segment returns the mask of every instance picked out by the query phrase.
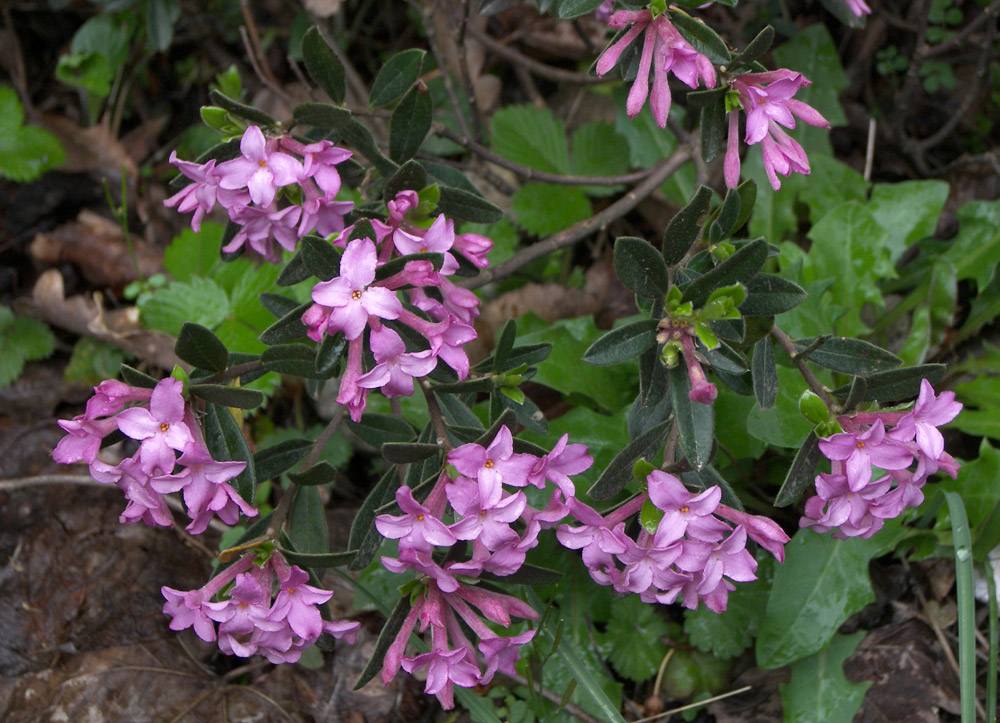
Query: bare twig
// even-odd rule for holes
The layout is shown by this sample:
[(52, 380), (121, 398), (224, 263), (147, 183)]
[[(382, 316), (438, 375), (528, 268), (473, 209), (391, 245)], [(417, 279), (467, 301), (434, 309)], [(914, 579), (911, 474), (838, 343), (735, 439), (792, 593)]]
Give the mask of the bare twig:
[(1000, 0), (993, 0), (993, 2), (982, 11), (980, 15), (975, 18), (961, 30), (952, 37), (945, 41), (936, 45), (929, 47), (926, 52), (926, 57), (932, 57), (946, 52), (963, 44), (970, 35), (977, 30), (980, 25), (987, 21), (1000, 15)]
[(425, 380), (420, 380), (420, 387), (426, 400), (428, 411), (434, 429), (437, 444), (447, 453), (453, 449), (447, 435), (447, 431), (443, 416), (433, 391), (429, 382)]
[(614, 203), (595, 215), (522, 250), (507, 261), (494, 267), (482, 270), (479, 274), (463, 284), (466, 288), (475, 289), (496, 280), (509, 276), (531, 261), (578, 242), (634, 209), (643, 199), (647, 197), (667, 178), (691, 158), (691, 151), (685, 147), (680, 147), (669, 157), (651, 168), (642, 182)]
[(436, 4), (436, 0), (426, 0), (423, 6), (416, 0), (407, 0), (410, 7), (421, 14), (423, 18), (423, 23), (429, 45), (442, 78), (443, 84), (454, 114), (462, 132), (466, 138), (479, 137), (471, 132), (463, 109), (457, 95), (448, 69), (449, 65), (444, 55), (437, 35), (433, 17)]
[(786, 352), (798, 369), (803, 378), (812, 391), (817, 394), (832, 412), (837, 405), (830, 395), (828, 391), (818, 379), (807, 363), (806, 358), (796, 349), (792, 340), (785, 332), (775, 325), (771, 329), (770, 334)]

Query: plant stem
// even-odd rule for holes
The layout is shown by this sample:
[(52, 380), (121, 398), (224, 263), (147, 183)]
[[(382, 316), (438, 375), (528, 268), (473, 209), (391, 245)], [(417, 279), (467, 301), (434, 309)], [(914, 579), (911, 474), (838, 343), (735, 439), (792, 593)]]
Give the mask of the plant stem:
[(812, 391), (820, 397), (832, 413), (836, 412), (838, 406), (825, 387), (818, 379), (801, 353), (797, 351), (791, 338), (777, 326), (773, 326), (770, 333), (773, 338), (778, 342), (795, 364), (803, 378)]
[(949, 509), (952, 525), (956, 566), (956, 586), (958, 605), (959, 666), (962, 723), (976, 723), (976, 705), (975, 615), (973, 590), (972, 549), (971, 536), (965, 508), (961, 496), (954, 492), (944, 492)]

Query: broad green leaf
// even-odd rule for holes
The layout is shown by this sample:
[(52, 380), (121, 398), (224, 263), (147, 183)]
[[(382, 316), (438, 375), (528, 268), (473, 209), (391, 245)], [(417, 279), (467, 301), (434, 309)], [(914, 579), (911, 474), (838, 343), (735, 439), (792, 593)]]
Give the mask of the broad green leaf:
[(990, 514), (1000, 501), (1000, 485), (996, 484), (1000, 476), (1000, 450), (992, 446), (985, 437), (980, 444), (978, 457), (960, 467), (956, 480), (946, 479), (939, 487), (944, 491), (953, 491), (960, 494), (965, 505), (970, 526), (974, 528), (981, 524)]
[(194, 276), (187, 282), (174, 282), (153, 292), (150, 296), (140, 302), (139, 306), (143, 321), (146, 326), (176, 336), (185, 322), (190, 321), (214, 330), (230, 313), (230, 304), (226, 292), (216, 283), (210, 279)]
[(332, 370), (322, 373), (316, 371), (316, 362), (317, 350), (312, 346), (305, 344), (292, 343), (273, 346), (264, 350), (261, 356), (261, 361), (265, 369), (278, 373), (302, 377), (309, 379), (328, 379), (332, 374)]
[(616, 275), (624, 285), (638, 295), (650, 299), (663, 299), (670, 286), (670, 280), (666, 264), (660, 252), (644, 239), (633, 237), (620, 237), (615, 242), (613, 254), (613, 263)]
[(0, 86), (0, 175), (18, 183), (28, 182), (36, 179), (48, 169), (61, 165), (65, 157), (65, 152), (58, 140), (50, 133), (41, 127), (33, 126), (23, 126), (24, 113), (16, 92), (7, 86)]
[(556, 233), (590, 217), (592, 213), (591, 205), (583, 191), (577, 187), (537, 183), (528, 183), (521, 187), (512, 198), (511, 212), (517, 225), (532, 234), (543, 237)]
[(716, 435), (720, 445), (737, 459), (758, 459), (766, 448), (764, 443), (747, 433), (746, 419), (756, 404), (752, 396), (737, 394), (724, 384), (717, 384), (718, 396), (714, 404)]
[(398, 163), (403, 163), (409, 160), (416, 154), (431, 128), (432, 101), (429, 92), (416, 86), (407, 91), (390, 117), (389, 140), (389, 158)]
[(428, 185), (428, 173), (419, 162), (410, 160), (404, 163), (396, 173), (386, 181), (383, 191), (383, 199), (387, 201), (394, 199), (399, 192), (406, 190), (412, 190), (418, 192)]
[(306, 338), (306, 329), (301, 320), (303, 314), (312, 305), (311, 301), (300, 305), (283, 316), (262, 332), (259, 337), (261, 342), (267, 345), (275, 345)]
[(934, 233), (938, 218), (949, 193), (949, 187), (946, 182), (935, 180), (923, 180), (884, 184), (874, 184), (867, 208), (884, 232), (883, 244), (889, 251), (889, 262), (895, 264), (909, 245)]
[(774, 446), (798, 449), (814, 426), (798, 411), (798, 399), (806, 385), (797, 371), (779, 365), (777, 369), (778, 383), (778, 395), (774, 406), (765, 411), (758, 406), (751, 411), (746, 423), (749, 434), (766, 443)]
[(84, 384), (90, 386), (95, 386), (104, 380), (117, 377), (120, 364), (132, 356), (113, 344), (85, 336), (80, 338), (74, 346), (71, 356), (64, 373), (64, 377), (67, 382)]
[(954, 264), (959, 280), (973, 278), (979, 290), (985, 289), (995, 274), (996, 267), (1000, 259), (1000, 201), (972, 201), (958, 210), (959, 233), (951, 242), (943, 256)]
[(351, 111), (325, 103), (308, 102), (297, 105), (293, 110), (293, 116), (296, 123), (315, 127), (326, 130), (337, 130), (345, 126), (351, 118)]
[(324, 239), (309, 234), (301, 240), (301, 258), (306, 267), (311, 273), (322, 281), (329, 281), (340, 274), (341, 251), (335, 248)]
[(828, 535), (821, 535), (808, 528), (800, 529), (785, 547), (786, 560), (776, 569), (765, 618), (761, 626), (756, 646), (757, 662), (762, 668), (769, 669), (781, 667), (822, 650), (847, 618), (875, 599), (868, 574), (868, 564), (871, 558), (893, 548), (900, 534), (900, 526), (887, 527), (870, 539), (835, 540)]
[(174, 25), (180, 17), (181, 8), (177, 0), (149, 0), (146, 15), (146, 25), (148, 40), (153, 49), (160, 52), (166, 51), (172, 44)]
[(321, 461), (303, 471), (295, 472), (289, 472), (287, 475), (289, 480), (295, 485), (302, 487), (311, 487), (329, 484), (333, 482), (337, 479), (338, 473), (337, 469), (332, 465), (325, 461)]
[(504, 107), (491, 117), (491, 149), (510, 160), (528, 167), (552, 173), (568, 173), (572, 171), (566, 144), (566, 135), (563, 123), (554, 117), (549, 110), (526, 105)]
[(810, 219), (815, 223), (835, 207), (850, 201), (865, 202), (868, 186), (862, 175), (846, 164), (824, 153), (817, 153), (810, 157), (811, 171), (808, 178), (802, 185), (798, 199), (810, 208)]
[(335, 103), (342, 103), (344, 98), (346, 86), (346, 80), (344, 68), (317, 28), (312, 26), (302, 37), (302, 56), (311, 79), (324, 90)]
[(702, 604), (697, 610), (684, 610), (684, 630), (693, 645), (704, 652), (709, 652), (719, 658), (733, 658), (752, 645), (760, 625), (764, 618), (771, 587), (775, 564), (774, 558), (763, 552), (756, 572), (758, 580), (737, 584), (735, 590), (729, 593), (726, 609), (723, 613), (716, 613)]
[(614, 603), (611, 610), (611, 617), (601, 638), (610, 646), (609, 661), (619, 674), (635, 682), (641, 682), (654, 677), (668, 649), (662, 639), (668, 634), (668, 625), (665, 619), (657, 613), (656, 606), (645, 604), (634, 594)]
[(836, 635), (825, 649), (806, 658), (797, 661), (791, 665), (791, 681), (780, 686), (784, 714), (786, 723), (814, 723), (818, 721), (850, 721), (860, 708), (866, 692), (873, 682), (851, 683), (844, 677), (843, 662), (851, 655), (866, 633), (862, 630), (850, 635)]
[(180, 359), (187, 362), (193, 366), (213, 372), (223, 372), (228, 366), (229, 354), (225, 346), (210, 330), (203, 326), (192, 322), (185, 322), (180, 329), (174, 351)]
[[(597, 176), (612, 176), (622, 174), (630, 169), (628, 143), (610, 124), (601, 122), (592, 122), (581, 125), (573, 134), (571, 140), (571, 172), (576, 175)], [(586, 186), (581, 188), (589, 195), (598, 196), (612, 195), (617, 187), (609, 186)]]
[(570, 19), (591, 13), (600, 6), (602, 0), (562, 0), (559, 6), (558, 13), (558, 17), (562, 19)]
[(420, 75), (421, 69), (426, 51), (414, 48), (402, 51), (394, 55), (381, 69), (373, 82), (369, 99), (369, 106), (380, 106), (390, 103), (399, 98), (414, 84)]
[[(908, 399), (918, 396), (922, 379), (927, 379), (932, 385), (942, 378), (946, 369), (943, 364), (924, 364), (922, 365), (874, 373), (864, 378), (867, 386), (861, 401), (876, 401), (884, 404)], [(845, 385), (832, 391), (836, 396), (846, 396), (849, 390), (849, 385)]]
[[(630, 167), (648, 168), (661, 159), (669, 157), (677, 147), (677, 139), (669, 129), (658, 128), (647, 103), (634, 118), (628, 118), (626, 106), (628, 87), (618, 87), (613, 90), (616, 107), (615, 131), (627, 141), (629, 152), (628, 162)], [(670, 110), (672, 114), (680, 112), (680, 108)]]
[(186, 228), (177, 236), (173, 238), (164, 252), (164, 267), (176, 281), (189, 282), (193, 276), (209, 276), (214, 268), (220, 264), (220, 245), (224, 227), (216, 222), (206, 220), (202, 224), (200, 233)]

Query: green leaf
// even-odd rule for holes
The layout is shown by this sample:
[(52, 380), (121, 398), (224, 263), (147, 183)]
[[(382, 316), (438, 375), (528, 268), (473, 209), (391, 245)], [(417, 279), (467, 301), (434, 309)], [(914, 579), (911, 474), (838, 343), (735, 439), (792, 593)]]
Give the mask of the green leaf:
[(64, 373), (64, 379), (68, 382), (95, 386), (104, 380), (116, 377), (120, 366), (131, 355), (113, 344), (85, 336), (80, 338), (74, 346), (71, 356)]
[(615, 328), (598, 339), (584, 352), (583, 360), (597, 366), (616, 364), (635, 357), (656, 344), (655, 330), (658, 323), (656, 319), (643, 319)]
[(695, 647), (722, 659), (735, 657), (752, 645), (760, 625), (764, 618), (775, 566), (773, 558), (768, 555), (762, 555), (756, 573), (758, 579), (751, 582), (737, 584), (735, 590), (729, 593), (726, 610), (721, 613), (716, 613), (703, 605), (696, 609), (684, 611), (684, 632)]
[[(821, 366), (843, 374), (867, 376), (877, 372), (895, 368), (902, 364), (902, 360), (888, 351), (862, 340), (843, 337), (830, 337), (808, 355), (807, 359)], [(813, 343), (814, 337), (794, 341), (796, 349), (801, 352)]]
[(340, 271), (341, 252), (325, 240), (313, 235), (308, 235), (301, 239), (301, 259), (311, 274), (317, 277), (322, 281), (328, 281), (338, 276)]
[(177, 0), (149, 0), (146, 16), (146, 26), (149, 42), (153, 49), (160, 52), (166, 51), (172, 44), (174, 25), (180, 17), (181, 9)]
[(712, 405), (692, 401), (689, 397), (691, 388), (687, 370), (682, 363), (668, 370), (670, 396), (675, 418), (678, 428), (680, 445), (691, 466), (700, 471), (710, 461), (714, 440), (714, 409)]
[(963, 206), (957, 213), (960, 226), (958, 235), (952, 240), (943, 256), (954, 264), (959, 280), (974, 278), (979, 290), (985, 289), (994, 277), (997, 264), (1000, 260), (1000, 201), (974, 201)]
[(383, 540), (374, 523), (377, 510), (392, 501), (398, 482), (398, 475), (396, 467), (390, 467), (370, 492), (356, 513), (350, 529), (348, 544), (348, 548), (357, 550), (356, 556), (349, 566), (349, 570), (361, 570), (368, 566), (378, 550)]
[(727, 131), (725, 100), (726, 90), (721, 89), (701, 92), (712, 95), (712, 100), (701, 107), (700, 118), (701, 154), (704, 161), (708, 163), (715, 159), (725, 142)]
[[(815, 107), (833, 126), (845, 125), (847, 120), (838, 99), (839, 93), (848, 86), (849, 81), (843, 69), (837, 47), (825, 25), (815, 24), (801, 30), (793, 39), (781, 45), (773, 51), (775, 67), (787, 68), (800, 72), (812, 82), (810, 86), (801, 88), (795, 99)], [(829, 148), (829, 131), (802, 124), (793, 133), (808, 152)]]
[(732, 56), (724, 40), (704, 23), (680, 11), (668, 10), (672, 23), (685, 40), (698, 52), (706, 56), (714, 65), (728, 65)]
[(112, 71), (107, 59), (98, 52), (74, 52), (67, 55), (60, 56), (56, 69), (56, 77), (63, 83), (81, 88), (97, 98), (106, 98), (110, 93), (111, 87)]
[(173, 238), (164, 252), (163, 265), (175, 281), (188, 282), (195, 276), (209, 276), (214, 268), (221, 263), (219, 258), (221, 241), (224, 227), (220, 224), (207, 220), (202, 223), (200, 233), (186, 228), (177, 236)]
[(206, 414), (204, 418), (205, 440), (208, 449), (215, 461), (242, 461), (247, 463), (244, 471), (232, 481), (231, 485), (248, 504), (253, 505), (255, 500), (256, 480), (253, 458), (241, 429), (228, 409), (217, 404), (209, 403), (206, 407)]
[(708, 208), (712, 197), (712, 190), (705, 186), (700, 186), (695, 194), (688, 203), (672, 218), (667, 227), (664, 234), (662, 249), (664, 258), (667, 264), (671, 266), (679, 262), (686, 254), (697, 238), (700, 230), (699, 221)]
[[(358, 551), (352, 550), (343, 552), (327, 553), (315, 553), (309, 554), (285, 549), (279, 547), (278, 550), (289, 563), (294, 564), (306, 569), (341, 567), (349, 564), (355, 557)], [(315, 488), (303, 488), (311, 490), (315, 491)]]
[(825, 649), (791, 664), (791, 681), (780, 686), (785, 721), (789, 723), (813, 723), (817, 721), (851, 721), (862, 705), (865, 694), (873, 682), (851, 683), (844, 677), (843, 664), (867, 633), (862, 630), (850, 635), (836, 635)]
[[(628, 142), (610, 124), (601, 122), (590, 122), (582, 125), (574, 131), (571, 140), (571, 171), (574, 175), (589, 176), (613, 176), (625, 173), (630, 169)], [(599, 196), (610, 195), (615, 192), (616, 186), (586, 186), (582, 188), (587, 195)]]
[(570, 19), (591, 13), (601, 5), (602, 0), (563, 0), (559, 5), (558, 16), (561, 19)]
[(254, 409), (262, 404), (265, 396), (259, 391), (243, 388), (226, 386), (218, 384), (193, 384), (188, 387), (191, 394), (219, 405), (242, 409)]
[(836, 540), (808, 529), (800, 529), (785, 547), (786, 559), (776, 570), (766, 615), (760, 629), (756, 647), (758, 665), (766, 669), (777, 668), (818, 652), (827, 645), (843, 622), (851, 615), (875, 599), (868, 575), (868, 564), (871, 558), (894, 546), (894, 537), (900, 530), (887, 528), (870, 539)]
[(992, 446), (987, 438), (980, 442), (978, 458), (962, 465), (955, 480), (946, 479), (940, 486), (941, 491), (952, 491), (960, 494), (964, 503), (971, 528), (976, 528), (989, 518), (990, 514), (1000, 501), (1000, 485), (996, 484), (1000, 476), (1000, 450)]
[(633, 237), (620, 237), (615, 242), (613, 256), (615, 273), (624, 285), (638, 295), (649, 299), (663, 299), (670, 287), (670, 281), (666, 264), (660, 252), (644, 239)]
[(286, 492), (295, 494), (289, 521), (289, 535), (296, 551), (310, 555), (321, 555), (327, 553), (329, 548), (327, 524), (322, 500), (317, 487), (300, 487), (294, 491), (290, 489)]
[(778, 393), (775, 405), (765, 411), (755, 406), (747, 419), (747, 430), (749, 434), (773, 446), (798, 449), (814, 427), (798, 410), (798, 399), (806, 385), (797, 371), (779, 366), (777, 370), (778, 380)]
[(764, 337), (754, 344), (751, 372), (753, 381), (754, 396), (758, 405), (761, 410), (770, 409), (776, 401), (778, 392), (778, 378), (774, 360), (774, 355), (772, 343), (769, 337)]
[(771, 274), (759, 273), (746, 282), (747, 297), (739, 308), (742, 315), (747, 316), (772, 316), (789, 311), (794, 308), (808, 296), (807, 292), (799, 285), (783, 277)]
[(405, 442), (386, 442), (381, 447), (381, 455), (391, 464), (405, 464), (422, 461), (431, 457), (442, 450), (438, 444), (429, 444)]
[(350, 118), (338, 129), (342, 139), (345, 143), (353, 148), (372, 163), (380, 174), (385, 177), (391, 177), (398, 169), (398, 165), (381, 152), (370, 130), (355, 119)]
[(293, 110), (293, 116), (296, 124), (307, 125), (326, 130), (339, 130), (348, 124), (352, 116), (349, 110), (325, 103), (308, 102), (297, 105)]
[[(741, 216), (742, 201), (739, 192), (735, 189), (728, 189), (715, 220), (711, 224), (709, 231), (710, 243), (715, 244), (730, 236), (737, 227), (737, 222)], [(753, 185), (753, 181), (747, 181), (743, 183)]]
[(522, 186), (512, 197), (511, 212), (517, 225), (530, 233), (543, 237), (554, 234), (590, 217), (592, 213), (591, 205), (583, 191), (577, 187), (538, 183), (529, 183)]
[(317, 350), (310, 345), (293, 343), (271, 346), (261, 354), (261, 361), (265, 369), (279, 373), (311, 379), (327, 379), (332, 375), (333, 369), (323, 372), (316, 371)]
[(252, 123), (267, 127), (272, 127), (276, 125), (277, 121), (266, 113), (250, 105), (241, 103), (227, 96), (217, 89), (213, 88), (209, 92), (209, 99), (215, 105), (223, 108), (230, 113), (234, 115), (247, 120)]
[(530, 432), (522, 432), (521, 437), (544, 446), (551, 445), (551, 439), (557, 439), (564, 434), (568, 434), (573, 442), (587, 445), (590, 453), (594, 458), (594, 463), (591, 468), (573, 477), (579, 495), (585, 491), (588, 485), (593, 484), (616, 456), (629, 442), (625, 421), (627, 409), (620, 409), (612, 417), (596, 412), (586, 407), (575, 407), (566, 414), (550, 421), (550, 435), (546, 437)]
[(365, 442), (374, 447), (381, 448), (383, 444), (391, 442), (410, 442), (416, 438), (416, 432), (406, 420), (399, 417), (372, 413), (364, 413), (358, 423), (348, 420), (347, 424), (350, 430)]
[(390, 117), (389, 138), (389, 156), (395, 162), (402, 163), (412, 158), (420, 148), (431, 128), (432, 100), (429, 92), (415, 85), (404, 95)]
[(595, 500), (608, 499), (621, 492), (631, 480), (634, 466), (638, 459), (655, 458), (664, 443), (668, 429), (668, 423), (664, 421), (648, 430), (628, 443), (607, 466), (594, 484), (586, 493)]
[(428, 185), (428, 173), (419, 162), (411, 160), (403, 163), (397, 172), (386, 181), (383, 191), (383, 198), (387, 201), (394, 199), (399, 192), (406, 190), (420, 191)]
[(346, 85), (345, 70), (335, 54), (316, 27), (312, 27), (302, 36), (302, 56), (311, 79), (336, 103), (343, 103)]
[(885, 184), (874, 184), (866, 207), (883, 231), (883, 244), (889, 251), (889, 262), (894, 265), (910, 245), (934, 234), (938, 218), (949, 193), (947, 182), (935, 180), (922, 180)]
[(775, 39), (775, 31), (773, 27), (769, 25), (762, 29), (758, 34), (737, 57), (732, 60), (728, 69), (731, 71), (743, 67), (749, 67), (769, 51)]
[(798, 502), (815, 481), (815, 468), (824, 457), (818, 445), (818, 438), (815, 432), (811, 431), (797, 451), (774, 502), (774, 507), (784, 507)]
[(152, 377), (147, 375), (128, 365), (123, 363), (120, 368), (120, 374), (124, 382), (129, 385), (144, 388), (152, 389), (157, 385), (157, 380)]
[(548, 109), (541, 109), (531, 105), (505, 106), (491, 117), (491, 150), (510, 160), (527, 167), (551, 173), (567, 174), (572, 172), (566, 142), (566, 133), (563, 123), (554, 117)]
[(373, 82), (369, 98), (369, 106), (375, 107), (388, 104), (403, 96), (418, 79), (426, 52), (421, 49), (413, 48), (396, 53), (381, 69)]
[(327, 461), (321, 461), (304, 471), (288, 473), (288, 478), (292, 483), (301, 487), (313, 487), (328, 484), (335, 481), (338, 475), (337, 469)]
[(260, 341), (267, 345), (277, 345), (307, 337), (307, 329), (302, 323), (301, 319), (306, 310), (312, 306), (312, 301), (300, 305), (286, 314), (261, 333), (259, 337)]
[(62, 164), (65, 159), (65, 152), (58, 140), (50, 133), (41, 127), (33, 126), (22, 126), (24, 118), (23, 109), (15, 91), (7, 86), (0, 86), (0, 175), (14, 182), (23, 183), (37, 179), (46, 171)]
[(283, 442), (258, 450), (253, 457), (253, 462), (257, 479), (263, 481), (276, 478), (293, 467), (306, 456), (313, 445), (311, 440), (301, 439), (289, 439)]
[(347, 341), (342, 332), (338, 332), (332, 335), (326, 334), (316, 354), (314, 368), (317, 376), (321, 378), (328, 378), (332, 376), (347, 346)]
[(438, 203), (438, 210), (458, 220), (468, 221), (476, 223), (496, 223), (504, 217), (504, 212), (497, 206), (478, 195), (459, 188), (441, 185)]
[(480, 573), (480, 579), (484, 579), (501, 584), (509, 584), (539, 586), (557, 584), (564, 576), (564, 572), (529, 564), (524, 564), (511, 575), (500, 576), (485, 572)]
[(358, 690), (363, 687), (380, 672), (385, 656), (401, 629), (411, 607), (409, 596), (402, 596), (396, 604), (379, 634), (371, 657), (354, 685), (353, 690)]
[[(862, 401), (887, 403), (894, 402), (914, 397), (919, 393), (921, 380), (926, 378), (932, 385), (942, 378), (946, 369), (943, 364), (925, 364), (917, 366), (874, 373), (865, 377), (866, 389)], [(832, 392), (838, 396), (845, 396), (849, 389), (849, 385), (845, 385), (836, 389)]]
[(655, 676), (662, 661), (669, 649), (662, 639), (669, 633), (669, 627), (665, 619), (658, 614), (655, 606), (644, 603), (634, 594), (616, 602), (611, 611), (611, 617), (601, 638), (610, 646), (609, 660), (619, 674), (635, 682), (641, 682)]
[(190, 321), (211, 329), (217, 327), (230, 314), (230, 306), (227, 294), (218, 284), (210, 279), (193, 276), (189, 282), (174, 282), (153, 292), (150, 296), (138, 303), (145, 326), (177, 336), (185, 322)]
[(716, 289), (739, 283), (746, 284), (760, 269), (768, 257), (768, 243), (763, 239), (758, 239), (748, 243), (740, 248), (731, 256), (693, 281), (683, 287), (683, 301), (690, 301), (697, 308), (705, 304)]
[(629, 410), (627, 429), (630, 437), (635, 438), (654, 426), (666, 420), (669, 416), (672, 410), (668, 389), (667, 373), (655, 349), (650, 348), (639, 357), (639, 392)]
[(174, 352), (179, 358), (195, 367), (214, 372), (222, 372), (228, 367), (229, 354), (224, 344), (208, 329), (202, 325), (186, 321), (182, 326), (174, 347)]

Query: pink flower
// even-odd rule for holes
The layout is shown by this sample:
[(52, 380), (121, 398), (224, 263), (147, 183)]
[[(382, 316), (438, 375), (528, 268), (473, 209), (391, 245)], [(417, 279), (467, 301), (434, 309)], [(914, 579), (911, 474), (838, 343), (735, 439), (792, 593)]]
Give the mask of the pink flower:
[(168, 161), (177, 167), (184, 176), (193, 181), (176, 194), (165, 200), (162, 204), (168, 208), (176, 207), (179, 213), (194, 212), (190, 226), (195, 232), (199, 232), (203, 216), (214, 208), (220, 179), (215, 172), (216, 161), (213, 159), (204, 164), (178, 160), (176, 151), (172, 151)]
[(868, 430), (859, 434), (847, 433), (836, 434), (819, 442), (820, 449), (828, 459), (845, 462), (846, 476), (851, 490), (859, 491), (871, 480), (871, 466), (875, 465), (885, 470), (901, 470), (906, 468), (913, 462), (913, 454), (904, 446), (886, 438), (884, 424), (878, 419)]
[(358, 386), (370, 389), (380, 388), (383, 395), (389, 398), (412, 395), (414, 390), (413, 381), (414, 377), (424, 377), (432, 371), (437, 363), (432, 350), (408, 353), (400, 336), (390, 328), (384, 326), (378, 330), (373, 330), (370, 336), (372, 350), (377, 364), (371, 371), (360, 377), (357, 381)]
[(389, 539), (400, 539), (401, 547), (430, 551), (435, 546), (451, 546), (457, 541), (456, 537), (432, 511), (415, 500), (409, 487), (403, 486), (396, 491), (396, 500), (404, 516), (380, 515), (375, 518), (375, 525), (381, 535)]
[(568, 476), (578, 474), (590, 468), (593, 463), (593, 457), (589, 455), (587, 446), (582, 444), (568, 444), (569, 434), (564, 434), (549, 453), (539, 459), (530, 472), (528, 478), (529, 483), (539, 488), (544, 488), (546, 480), (550, 480), (557, 485), (564, 495), (568, 498), (575, 496), (575, 486)]
[(185, 405), (181, 394), (183, 385), (181, 381), (169, 377), (158, 382), (152, 393), (149, 408), (136, 407), (125, 410), (116, 417), (117, 426), (128, 437), (142, 441), (139, 454), (143, 469), (148, 473), (170, 474), (175, 466), (175, 451), (182, 451), (188, 444), (192, 444), (196, 441), (184, 418)]
[(219, 186), (224, 189), (240, 189), (246, 187), (253, 202), (259, 206), (269, 207), (276, 196), (277, 188), (298, 183), (303, 176), (304, 170), (302, 163), (293, 157), (277, 150), (278, 141), (273, 139), (267, 142), (258, 126), (249, 126), (243, 135), (240, 146), (242, 157), (221, 163), (216, 169), (216, 174), (219, 179)]
[(871, 10), (864, 0), (844, 0), (845, 3), (854, 15), (860, 17), (871, 13)]
[(289, 206), (280, 210), (255, 206), (235, 206), (230, 213), (230, 218), (242, 227), (222, 249), (226, 253), (232, 253), (247, 245), (270, 263), (281, 262), (281, 253), (277, 246), (289, 251), (295, 250), (299, 237), (297, 226), (303, 209), (298, 206)]
[(531, 469), (537, 462), (537, 458), (527, 454), (514, 454), (513, 449), (513, 439), (509, 429), (503, 425), (487, 449), (475, 443), (465, 444), (449, 452), (447, 459), (462, 475), (476, 479), (495, 476), (505, 484), (518, 487), (525, 486)]
[(933, 386), (923, 378), (917, 402), (909, 414), (905, 415), (888, 435), (891, 439), (904, 442), (915, 439), (918, 448), (923, 455), (932, 460), (938, 460), (944, 453), (944, 439), (937, 427), (944, 425), (953, 420), (962, 409), (962, 404), (956, 401), (954, 392), (944, 392), (939, 396), (935, 396)]

